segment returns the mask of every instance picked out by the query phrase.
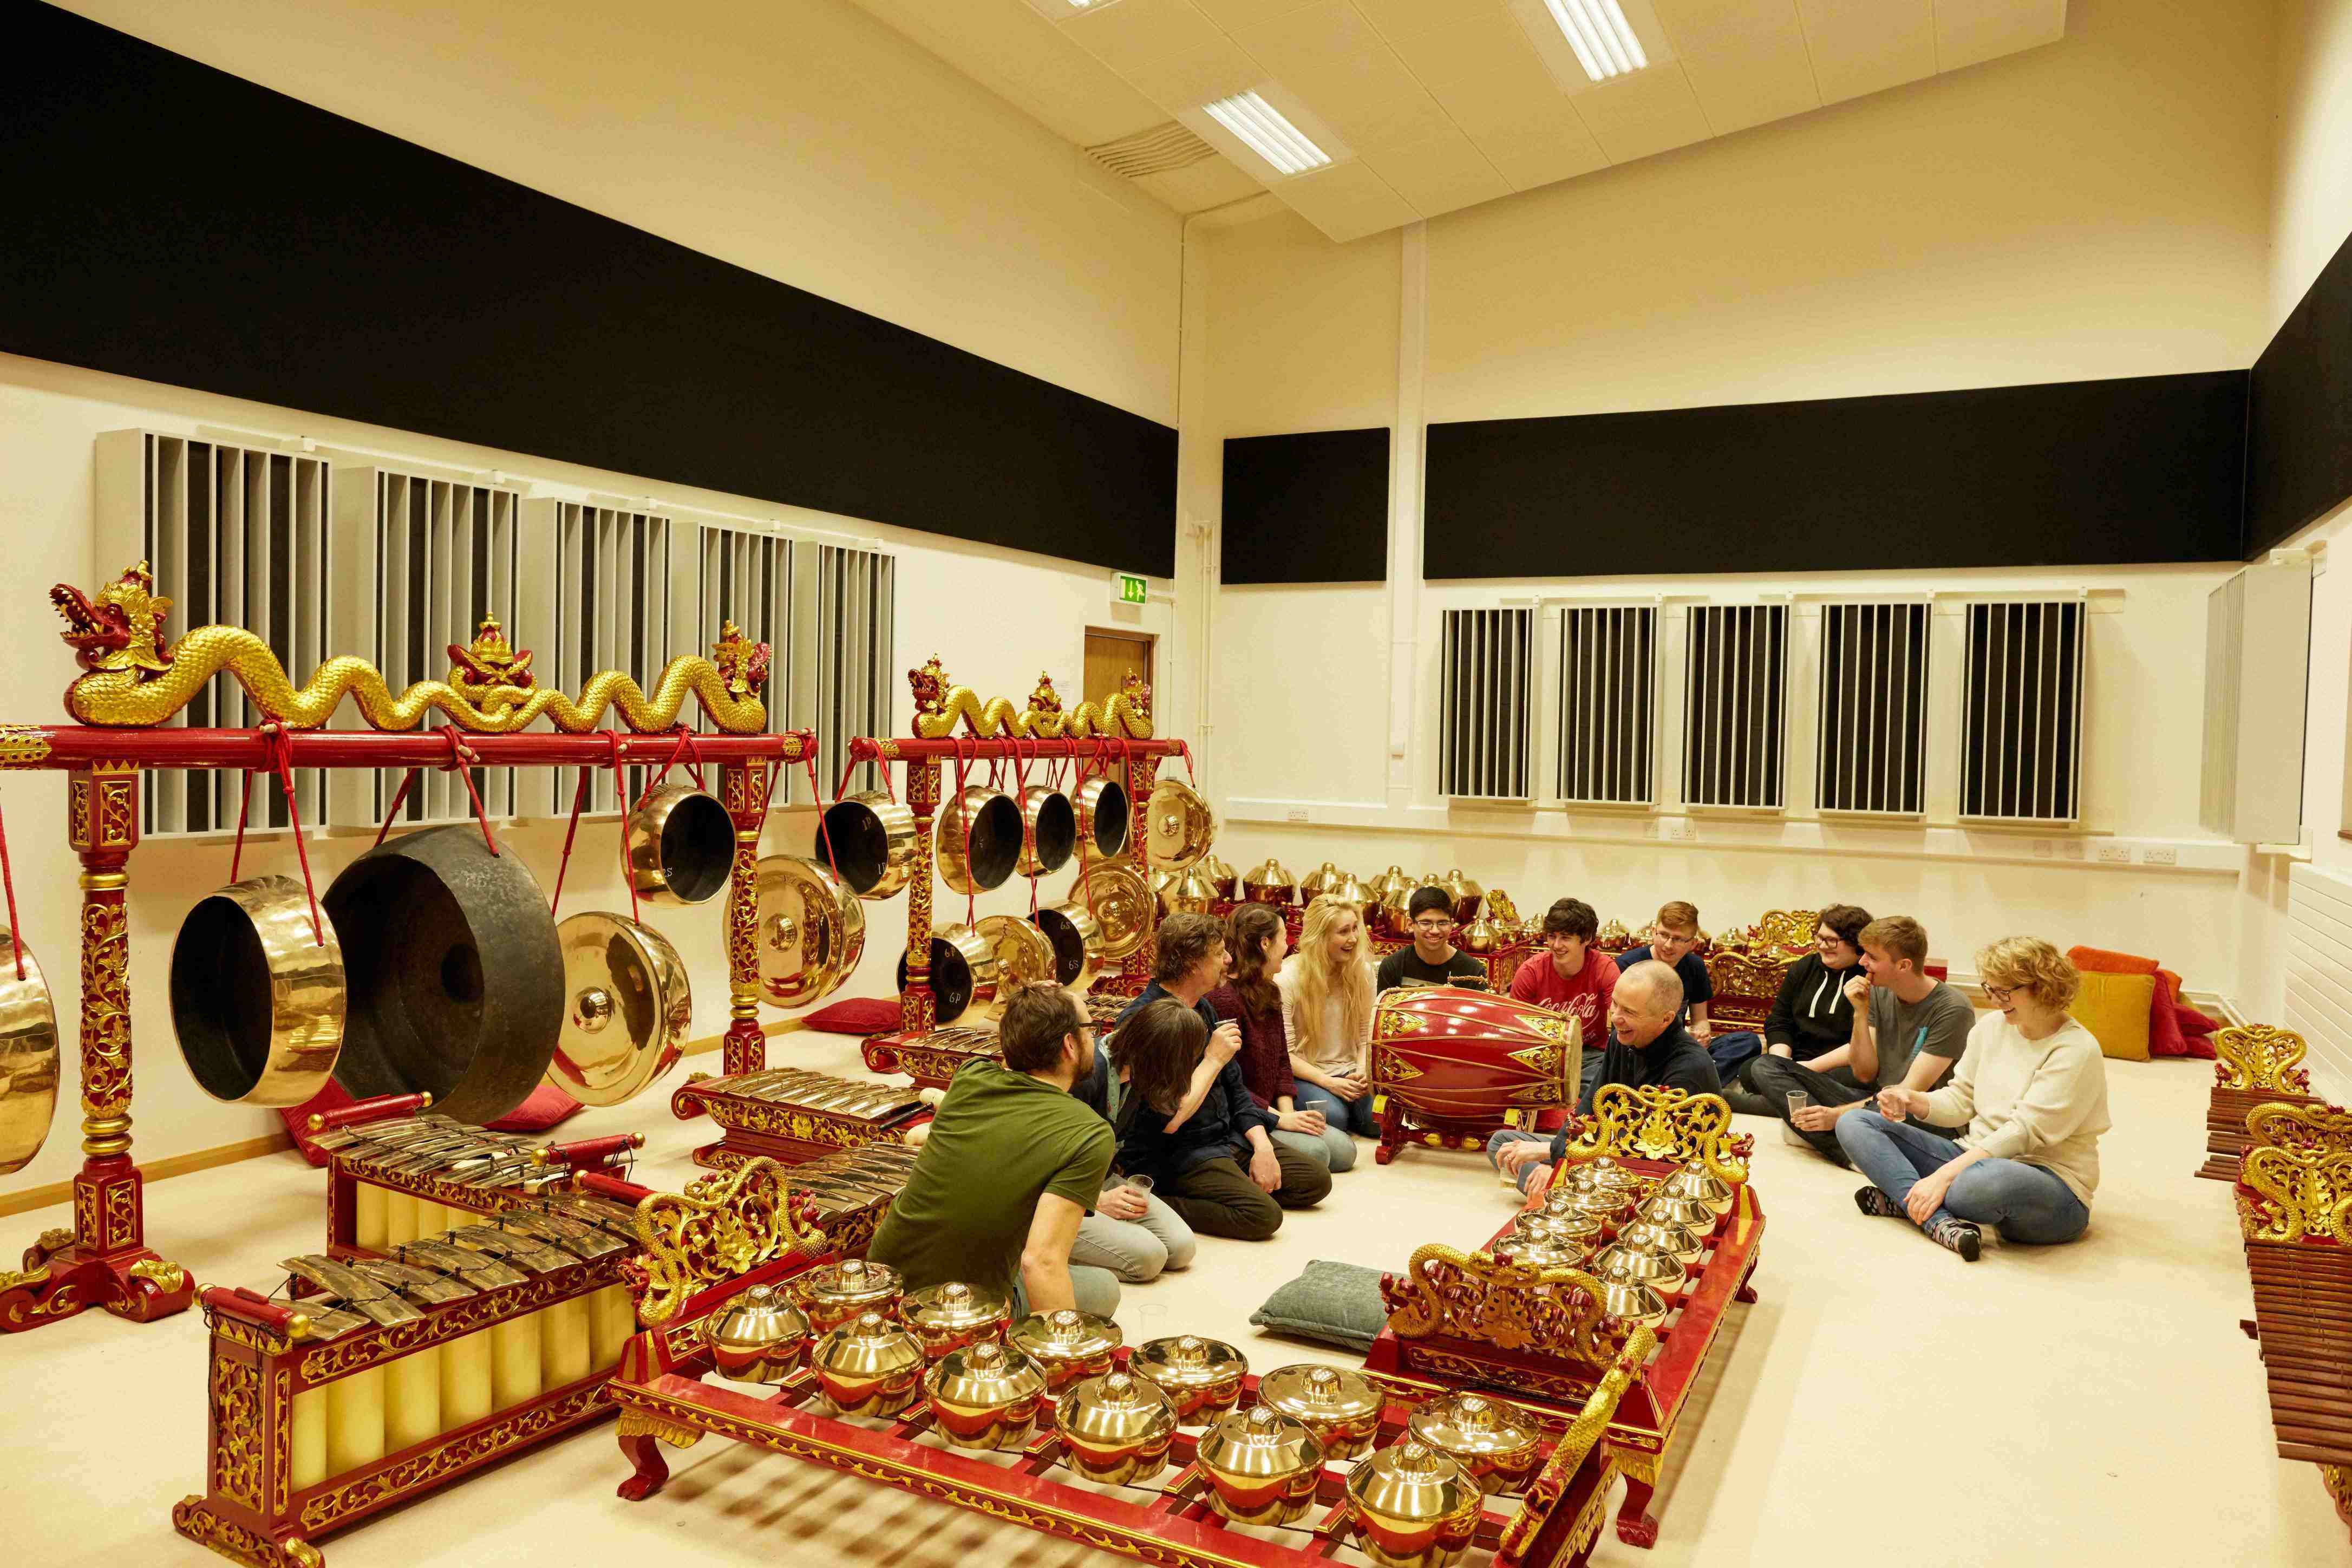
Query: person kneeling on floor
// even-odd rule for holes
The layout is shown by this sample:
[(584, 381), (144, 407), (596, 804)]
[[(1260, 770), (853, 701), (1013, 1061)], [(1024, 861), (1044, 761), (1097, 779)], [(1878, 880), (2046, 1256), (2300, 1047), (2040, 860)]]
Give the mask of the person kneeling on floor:
[(1108, 1317), (1119, 1303), (1118, 1283), (1105, 1270), (1071, 1265), (1071, 1253), (1081, 1222), (1100, 1194), (1116, 1150), (1112, 1128), (1068, 1092), (1093, 1057), (1085, 1011), (1066, 992), (1033, 986), (1011, 997), (999, 1027), (1003, 1060), (972, 1060), (957, 1072), (940, 1104), (907, 1182), (874, 1236), (868, 1257), (898, 1270), (908, 1290), (955, 1281), (998, 1291), (1013, 1300), (1016, 1313), (1076, 1309)]
[[(2101, 1049), (2095, 1038), (2066, 1012), (2081, 984), (2075, 966), (2046, 941), (2015, 936), (1988, 946), (1977, 958), (1982, 988), (1998, 1010), (1979, 1019), (1948, 1085), (1930, 1093), (1895, 1086), (1879, 1090), (1877, 1110), (1855, 1111), (1837, 1122), (1837, 1139), (1847, 1156), (1873, 1180), (1854, 1196), (1864, 1214), (1907, 1217), (1940, 1245), (1972, 1262), (1980, 1255), (1980, 1227), (1993, 1225), (2006, 1241), (2036, 1244), (2072, 1242), (2086, 1230), (2098, 1176), (2097, 1141), (2110, 1124)], [(1943, 1137), (1910, 1123), (1919, 1120), (1967, 1127), (1958, 1139)]]
[[(1708, 1051), (1679, 1023), (1684, 994), (1674, 969), (1654, 960), (1634, 963), (1617, 979), (1609, 1008), (1610, 1033), (1600, 1075), (1580, 1096), (1579, 1114), (1590, 1114), (1598, 1089), (1612, 1083), (1638, 1089), (1664, 1084), (1692, 1094), (1720, 1094), (1720, 1081)], [(1486, 1148), (1490, 1163), (1525, 1193), (1563, 1157), (1570, 1131), (1564, 1127), (1552, 1136), (1506, 1129), (1493, 1134)]]

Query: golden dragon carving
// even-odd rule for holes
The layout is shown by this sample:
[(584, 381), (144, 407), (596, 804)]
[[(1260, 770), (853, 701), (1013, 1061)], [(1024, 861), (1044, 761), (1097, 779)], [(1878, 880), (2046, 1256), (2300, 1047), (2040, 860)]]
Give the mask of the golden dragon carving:
[(486, 733), (518, 732), (545, 716), (562, 731), (588, 732), (615, 708), (633, 731), (657, 731), (674, 728), (688, 693), (727, 733), (751, 733), (765, 729), (766, 710), (757, 692), (766, 679), (770, 650), (725, 625), (712, 657), (685, 656), (668, 662), (649, 695), (625, 672), (604, 671), (587, 680), (577, 702), (560, 690), (538, 687), (529, 670), (530, 654), (511, 648), (494, 618), (486, 618), (471, 645), (449, 647), (453, 666), (448, 681), (418, 681), (395, 696), (375, 667), (353, 656), (328, 659), (298, 689), (266, 641), (244, 628), (215, 625), (194, 628), (166, 647), (162, 625), (173, 601), (154, 595), (152, 576), (143, 561), (90, 595), (59, 584), (50, 596), (70, 628), (62, 635), (87, 672), (68, 687), (65, 704), (74, 719), (92, 726), (133, 727), (159, 725), (179, 711), (219, 672), (231, 674), (268, 720), (296, 728), (319, 729), (351, 696), (372, 728), (393, 731), (415, 730), (430, 711), (440, 711), (463, 731)]
[(1103, 705), (1085, 701), (1066, 712), (1049, 676), (1042, 674), (1025, 710), (1015, 710), (1007, 699), (982, 700), (971, 688), (953, 684), (936, 656), (908, 674), (916, 703), (915, 733), (925, 740), (952, 736), (960, 721), (970, 735), (981, 738), (1094, 739), (1104, 738), (1150, 739), (1152, 735), (1150, 686), (1130, 672), (1118, 693)]

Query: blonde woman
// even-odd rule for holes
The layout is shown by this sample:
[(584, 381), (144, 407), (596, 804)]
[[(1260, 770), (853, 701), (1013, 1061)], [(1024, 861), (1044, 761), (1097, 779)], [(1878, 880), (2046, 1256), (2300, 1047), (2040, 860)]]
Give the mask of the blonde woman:
[(1308, 906), (1297, 952), (1282, 968), (1276, 982), (1299, 1109), (1322, 1111), (1328, 1126), (1367, 1137), (1377, 1136), (1369, 1069), (1370, 1026), (1375, 988), (1360, 909), (1324, 894)]
[[(1983, 949), (1977, 960), (1982, 988), (1996, 1010), (1979, 1017), (1948, 1082), (1930, 1092), (1894, 1085), (1879, 1089), (1876, 1110), (1855, 1111), (1836, 1122), (1839, 1146), (1873, 1181), (1854, 1195), (1864, 1214), (1908, 1217), (1937, 1242), (1971, 1262), (1980, 1255), (1980, 1226), (1993, 1225), (2007, 1242), (2063, 1244), (2084, 1233), (2098, 1177), (2097, 1138), (2111, 1126), (2099, 1044), (2067, 1011), (2080, 986), (2079, 972), (2052, 943), (2014, 936)], [(1967, 1128), (1958, 1140), (1938, 1136), (1911, 1122)]]

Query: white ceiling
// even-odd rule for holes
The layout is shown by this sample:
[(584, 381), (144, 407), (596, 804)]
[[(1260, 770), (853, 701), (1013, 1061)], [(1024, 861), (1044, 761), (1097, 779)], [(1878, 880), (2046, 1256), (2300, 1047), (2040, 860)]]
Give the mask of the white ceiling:
[[(856, 0), (857, 4), (1080, 147), (1096, 148), (1182, 120), (1218, 153), (1136, 181), (1180, 212), (1198, 212), (1268, 190), (1333, 239), (1343, 241), (2055, 41), (2064, 31), (2065, 0), (1620, 0), (1652, 62), (1648, 68), (1595, 85), (1578, 66), (1540, 0)], [(1341, 154), (1331, 167), (1282, 179), (1197, 112), (1202, 104), (1253, 88)]]

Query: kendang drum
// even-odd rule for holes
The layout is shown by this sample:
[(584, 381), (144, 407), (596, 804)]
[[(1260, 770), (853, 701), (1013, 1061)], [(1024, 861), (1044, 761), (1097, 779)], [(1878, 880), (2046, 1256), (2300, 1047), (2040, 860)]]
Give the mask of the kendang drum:
[(586, 1105), (603, 1107), (622, 1103), (663, 1078), (678, 1061), (693, 1015), (687, 967), (673, 945), (654, 929), (613, 912), (574, 914), (558, 928), (569, 999), (559, 1044), (543, 1080)]
[(757, 954), (761, 999), (783, 1009), (808, 1005), (831, 994), (845, 982), (860, 962), (866, 940), (866, 919), (861, 903), (825, 864), (789, 856), (770, 856), (757, 862)]
[(1379, 996), (1373, 1016), (1371, 1064), (1374, 1087), (1426, 1121), (1501, 1124), (1505, 1112), (1573, 1104), (1577, 1092), (1581, 1036), (1577, 1019), (1491, 994), (1448, 986), (1394, 989)]
[[(17, 946), (15, 932), (0, 930), (0, 1174), (8, 1174), (26, 1166), (41, 1149), (54, 1117), (59, 1078), (58, 1042), (53, 999), (41, 969), (30, 952)], [(21, 956), (25, 977), (18, 979), (16, 964)]]
[(914, 812), (884, 791), (862, 792), (838, 800), (824, 811), (817, 858), (824, 859), (830, 846), (830, 865), (837, 867), (842, 879), (860, 900), (887, 900), (904, 889), (918, 872), (928, 875), (929, 869)]
[(624, 828), (629, 876), (637, 897), (644, 901), (676, 908), (706, 902), (726, 885), (732, 868), (736, 830), (728, 811), (713, 795), (689, 785), (674, 784), (655, 788), (628, 815)]
[[(175, 1031), (185, 1063), (201, 1089), (216, 1100), (278, 1108), (302, 1104), (320, 1093), (334, 1071), (343, 1040), (346, 1001), (344, 960), (337, 934), (322, 911), (315, 931), (310, 897), (302, 882), (282, 876), (268, 876), (237, 882), (199, 901), (183, 921), (171, 960), (170, 999)], [(0, 976), (14, 984), (14, 963), (6, 963)]]

